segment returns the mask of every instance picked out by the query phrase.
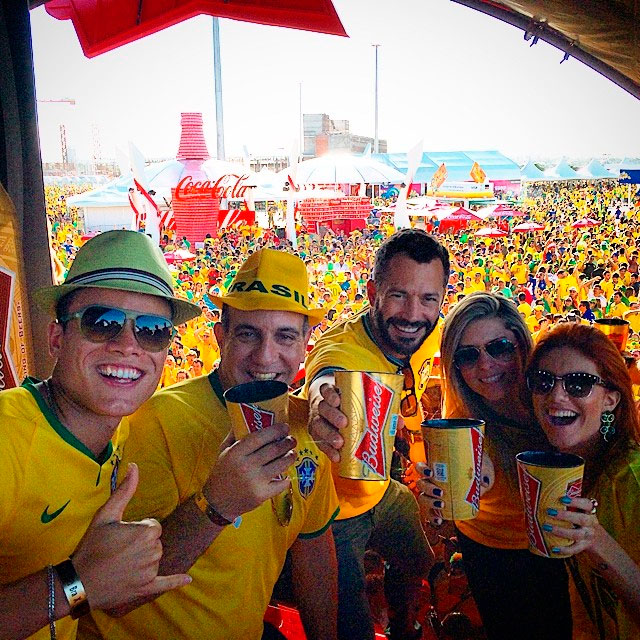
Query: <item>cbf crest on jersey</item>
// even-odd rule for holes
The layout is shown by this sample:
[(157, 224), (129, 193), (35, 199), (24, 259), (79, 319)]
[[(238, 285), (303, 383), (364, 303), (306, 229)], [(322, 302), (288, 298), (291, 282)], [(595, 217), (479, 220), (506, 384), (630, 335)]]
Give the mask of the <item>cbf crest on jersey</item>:
[(316, 477), (316, 473), (318, 466), (318, 456), (307, 448), (298, 451), (299, 461), (296, 465), (299, 492), (303, 498), (307, 499), (315, 487)]

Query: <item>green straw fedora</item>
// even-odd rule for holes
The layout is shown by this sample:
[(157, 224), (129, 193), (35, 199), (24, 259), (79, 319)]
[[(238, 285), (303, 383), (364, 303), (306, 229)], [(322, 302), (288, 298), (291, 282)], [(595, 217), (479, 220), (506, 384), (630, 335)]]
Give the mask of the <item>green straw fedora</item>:
[(196, 305), (175, 296), (173, 290), (173, 279), (163, 255), (161, 251), (146, 234), (125, 230), (114, 230), (97, 235), (79, 249), (64, 282), (60, 285), (44, 287), (35, 292), (34, 298), (40, 308), (54, 317), (58, 301), (65, 295), (80, 288), (106, 288), (156, 296), (168, 300), (172, 307), (174, 324), (179, 325), (201, 314), (201, 309)]

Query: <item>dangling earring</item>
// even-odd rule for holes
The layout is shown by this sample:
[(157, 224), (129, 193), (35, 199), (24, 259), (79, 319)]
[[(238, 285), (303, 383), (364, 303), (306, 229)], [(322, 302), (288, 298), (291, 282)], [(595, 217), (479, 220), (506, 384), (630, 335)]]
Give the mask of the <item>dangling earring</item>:
[(599, 431), (603, 436), (604, 441), (608, 443), (611, 437), (616, 433), (616, 429), (613, 425), (614, 419), (615, 421), (615, 416), (613, 412), (607, 410), (602, 413), (601, 418), (601, 426)]

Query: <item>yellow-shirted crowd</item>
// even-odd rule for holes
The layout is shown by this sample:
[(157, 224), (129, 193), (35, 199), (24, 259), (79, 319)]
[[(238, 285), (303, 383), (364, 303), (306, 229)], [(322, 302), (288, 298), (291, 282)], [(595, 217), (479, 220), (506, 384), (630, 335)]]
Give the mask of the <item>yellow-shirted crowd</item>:
[[(544, 231), (529, 233), (510, 232), (506, 237), (484, 238), (473, 236), (477, 227), (488, 222), (473, 223), (455, 233), (438, 233), (437, 218), (423, 220), (427, 230), (435, 233), (450, 251), (453, 269), (442, 311), (443, 316), (460, 298), (476, 291), (500, 292), (515, 301), (535, 341), (561, 319), (590, 321), (603, 316), (627, 317), (632, 329), (628, 349), (632, 354), (640, 353), (639, 257), (640, 251), (640, 222), (635, 219), (636, 208), (627, 205), (628, 188), (606, 181), (599, 183), (536, 183), (528, 186), (524, 198), (513, 206), (531, 220), (546, 226)], [(170, 265), (180, 294), (202, 307), (203, 315), (180, 328), (168, 356), (160, 387), (209, 373), (220, 355), (212, 329), (220, 314), (208, 297), (225, 293), (245, 256), (260, 248), (286, 245), (275, 233), (252, 225), (225, 230), (216, 238), (207, 238), (201, 247), (192, 246), (189, 240), (166, 236), (161, 244), (166, 253), (182, 247), (196, 256)], [(308, 267), (313, 302), (328, 309), (327, 317), (313, 330), (311, 345), (331, 326), (360, 311), (367, 302), (366, 288), (377, 246), (394, 231), (391, 218), (382, 216), (379, 224), (344, 235), (319, 236), (300, 232), (297, 251)], [(51, 242), (56, 274), (62, 279), (82, 241), (77, 210), (66, 210), (65, 198), (90, 186), (46, 186), (46, 199), (51, 229)], [(596, 219), (597, 226), (574, 228), (573, 224), (584, 218)], [(513, 217), (509, 223), (497, 222), (507, 230), (526, 218)]]

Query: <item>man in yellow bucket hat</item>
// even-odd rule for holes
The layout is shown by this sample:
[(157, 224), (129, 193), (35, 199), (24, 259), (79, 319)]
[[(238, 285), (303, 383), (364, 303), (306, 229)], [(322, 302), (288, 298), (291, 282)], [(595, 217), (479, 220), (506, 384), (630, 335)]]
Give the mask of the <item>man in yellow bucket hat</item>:
[[(147, 604), (115, 621), (100, 613), (93, 617), (103, 637), (110, 640), (231, 639), (260, 640), (263, 632), (263, 617), (287, 553), (291, 549), (294, 592), (308, 639), (332, 640), (336, 638), (337, 588), (335, 551), (330, 526), (337, 514), (338, 504), (328, 463), (307, 432), (307, 402), (291, 395), (289, 405), (290, 425), (277, 424), (234, 442), (222, 392), (236, 385), (260, 380), (277, 380), (290, 384), (298, 371), (313, 326), (325, 315), (323, 310), (310, 307), (306, 266), (297, 256), (267, 248), (253, 253), (240, 268), (225, 295), (212, 298), (222, 308), (221, 321), (213, 327), (221, 350), (220, 366), (207, 376), (189, 380), (160, 391), (132, 417), (132, 436), (127, 446), (126, 459), (138, 463), (142, 482), (125, 516), (135, 518), (138, 513), (159, 518), (163, 524), (161, 572), (189, 572), (194, 582), (185, 589)], [(292, 483), (293, 510), (289, 524), (279, 522), (269, 502)], [(274, 480), (288, 470), (292, 479)]]
[(75, 639), (78, 618), (92, 609), (114, 609), (144, 596), (155, 596), (190, 582), (188, 575), (158, 576), (161, 528), (157, 521), (122, 522), (122, 512), (136, 489), (138, 472), (134, 465), (116, 490), (118, 473), (128, 426), (125, 417), (137, 409), (156, 389), (176, 325), (200, 314), (198, 307), (173, 296), (172, 277), (160, 251), (147, 236), (131, 231), (111, 231), (92, 238), (79, 250), (63, 284), (36, 291), (36, 302), (54, 318), (48, 328), (49, 349), (56, 361), (51, 377), (43, 381), (28, 377), (20, 387), (0, 392), (0, 485), (4, 494), (0, 504), (0, 631), (2, 638)]

